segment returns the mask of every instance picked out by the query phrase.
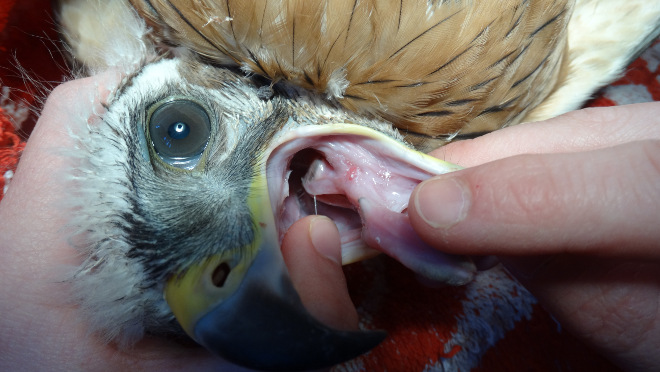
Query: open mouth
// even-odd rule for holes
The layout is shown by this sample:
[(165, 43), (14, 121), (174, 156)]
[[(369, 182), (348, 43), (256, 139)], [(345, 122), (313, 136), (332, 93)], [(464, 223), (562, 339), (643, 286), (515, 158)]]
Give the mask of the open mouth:
[(301, 126), (283, 132), (264, 153), (266, 162), (259, 162), (246, 200), (255, 226), (254, 240), (247, 246), (248, 258), (235, 260), (231, 251), (222, 251), (187, 269), (182, 275), (172, 277), (165, 286), (165, 298), (177, 320), (191, 337), (207, 348), (235, 363), (262, 370), (306, 370), (324, 368), (353, 358), (369, 350), (382, 341), (385, 335), (378, 331), (349, 331), (333, 329), (314, 318), (304, 306), (289, 276), (280, 249), (284, 234), (294, 222), (308, 215), (323, 214), (333, 219), (339, 228), (344, 263), (353, 262), (383, 251), (420, 275), (433, 281), (454, 285), (469, 283), (477, 271), (474, 262), (468, 257), (443, 254), (429, 246), (414, 233), (407, 215), (408, 200), (415, 186), (429, 177), (454, 170), (458, 167), (413, 150), (385, 134), (362, 126), (349, 124)]
[(330, 217), (339, 229), (342, 246), (342, 262), (347, 264), (371, 257), (380, 252), (387, 254), (422, 276), (432, 280), (454, 285), (462, 285), (470, 281), (477, 269), (469, 257), (444, 254), (429, 246), (416, 235), (409, 223), (407, 212), (409, 198), (416, 185), (432, 176), (460, 169), (459, 167), (416, 151), (382, 133), (362, 126), (350, 124), (334, 124), (300, 127), (290, 131), (273, 147), (267, 162), (267, 176), (270, 200), (278, 231), (280, 242), (288, 228), (296, 221), (308, 215), (320, 214)]

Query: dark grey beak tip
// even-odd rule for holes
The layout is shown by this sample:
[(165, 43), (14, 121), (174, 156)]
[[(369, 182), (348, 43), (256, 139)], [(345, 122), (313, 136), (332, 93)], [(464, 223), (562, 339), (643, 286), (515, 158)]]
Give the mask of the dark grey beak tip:
[(253, 286), (216, 308), (198, 321), (195, 327), (196, 340), (211, 351), (232, 362), (242, 366), (258, 370), (279, 371), (302, 371), (326, 368), (352, 359), (370, 350), (383, 341), (386, 336), (385, 331), (342, 331), (329, 328), (311, 316), (303, 306), (291, 286), (289, 295), (282, 296), (282, 292), (274, 293), (265, 287)]
[(366, 331), (344, 332), (335, 331), (326, 335), (328, 339), (320, 344), (317, 340), (306, 340), (302, 339), (274, 345), (266, 350), (259, 351), (255, 348), (243, 348), (227, 353), (222, 353), (222, 356), (232, 362), (252, 369), (264, 371), (307, 371), (327, 368), (355, 358), (369, 351), (382, 342), (386, 336), (385, 331)]

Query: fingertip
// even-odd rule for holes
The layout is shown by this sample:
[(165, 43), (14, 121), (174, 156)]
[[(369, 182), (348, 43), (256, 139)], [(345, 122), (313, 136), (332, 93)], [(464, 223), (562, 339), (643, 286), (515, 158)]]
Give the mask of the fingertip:
[(470, 190), (461, 179), (453, 177), (437, 177), (425, 181), (420, 184), (413, 195), (413, 206), (420, 219), (429, 227), (433, 229), (447, 229), (462, 221), (466, 218), (470, 203)]
[(320, 255), (330, 260), (337, 265), (341, 265), (341, 246), (339, 233), (337, 228), (333, 221), (327, 217), (318, 215), (320, 216), (313, 216), (309, 224), (309, 235), (313, 246)]
[(339, 232), (333, 221), (324, 216), (308, 216), (298, 221), (291, 226), (283, 239), (282, 252), (295, 288), (298, 292), (304, 305), (313, 316), (323, 323), (333, 328), (347, 330), (356, 330), (358, 326), (358, 316), (349, 295), (341, 263), (341, 244)]
[(450, 253), (459, 247), (455, 247), (453, 243), (457, 238), (461, 240), (461, 226), (466, 223), (472, 204), (472, 197), (469, 185), (463, 178), (452, 173), (431, 178), (419, 184), (412, 192), (408, 206), (408, 216), (411, 225), (420, 238), (434, 248)]

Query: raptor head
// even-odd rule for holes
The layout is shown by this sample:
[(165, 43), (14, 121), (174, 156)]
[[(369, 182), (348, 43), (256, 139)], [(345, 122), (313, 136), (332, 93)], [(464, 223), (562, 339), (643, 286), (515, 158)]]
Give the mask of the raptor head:
[[(73, 281), (74, 291), (93, 328), (112, 340), (131, 343), (146, 333), (164, 334), (184, 332), (208, 349), (236, 363), (253, 368), (289, 370), (322, 368), (357, 356), (382, 341), (381, 331), (346, 332), (329, 328), (308, 315), (290, 281), (279, 247), (284, 233), (295, 221), (309, 214), (327, 214), (339, 227), (345, 264), (383, 251), (426, 278), (455, 285), (469, 283), (476, 269), (470, 258), (446, 255), (430, 248), (412, 232), (406, 213), (409, 194), (421, 180), (459, 168), (416, 151), (402, 136), (410, 131), (448, 139), (462, 131), (477, 132), (519, 121), (523, 114), (545, 97), (558, 73), (561, 47), (535, 61), (525, 50), (544, 43), (528, 39), (530, 30), (537, 36), (556, 29), (563, 36), (565, 1), (549, 2), (537, 9), (507, 5), (492, 17), (477, 4), (473, 10), (458, 2), (395, 7), (382, 12), (384, 24), (373, 23), (370, 16), (379, 6), (362, 4), (345, 13), (345, 2), (296, 8), (291, 4), (270, 15), (269, 2), (259, 9), (250, 2), (214, 2), (150, 1), (110, 2), (70, 0), (61, 13), (73, 53), (89, 72), (117, 68), (125, 78), (110, 96), (105, 113), (72, 131), (79, 139), (72, 189), (77, 198), (72, 224), (85, 259)], [(461, 25), (461, 42), (452, 47), (436, 42), (442, 30)], [(499, 39), (502, 43), (490, 62), (470, 63)], [(358, 26), (373, 33), (361, 48)], [(427, 49), (439, 53), (437, 60), (420, 59)], [(544, 22), (531, 28), (538, 19), (539, 9), (548, 11)], [(372, 35), (377, 31), (392, 38), (390, 45)], [(563, 45), (562, 37), (554, 37), (552, 46)], [(328, 17), (334, 13), (342, 16), (333, 24)], [(531, 57), (524, 68), (512, 68)]]
[(287, 84), (272, 87), (233, 71), (175, 58), (150, 63), (126, 79), (111, 98), (106, 112), (80, 136), (81, 147), (74, 189), (80, 202), (75, 220), (87, 258), (74, 280), (77, 295), (97, 326), (111, 338), (130, 340), (142, 332), (167, 333), (182, 330), (203, 346), (236, 363), (259, 369), (312, 369), (334, 364), (364, 353), (382, 340), (384, 334), (374, 331), (351, 332), (329, 329), (307, 313), (290, 281), (279, 245), (289, 225), (309, 214), (326, 214), (335, 220), (342, 234), (343, 260), (348, 263), (374, 254), (374, 248), (387, 253), (431, 279), (457, 284), (469, 282), (475, 269), (470, 259), (445, 255), (426, 246), (410, 229), (405, 212), (410, 192), (422, 179), (458, 168), (409, 148), (386, 122), (363, 118)]

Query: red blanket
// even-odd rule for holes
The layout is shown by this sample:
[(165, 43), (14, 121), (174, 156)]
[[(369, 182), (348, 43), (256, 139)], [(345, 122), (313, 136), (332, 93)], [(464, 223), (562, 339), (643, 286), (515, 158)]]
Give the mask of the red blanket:
[[(495, 270), (481, 274), (474, 283), (466, 287), (430, 288), (419, 283), (412, 273), (387, 257), (381, 257), (366, 263), (356, 264), (346, 267), (351, 294), (366, 327), (386, 329), (390, 337), (381, 345), (368, 354), (335, 369), (341, 371), (425, 371), (456, 370), (457, 366), (475, 371), (618, 371), (612, 365), (567, 334), (535, 303), (532, 297), (503, 271)], [(22, 150), (36, 119), (31, 109), (38, 109), (50, 86), (63, 80), (65, 63), (60, 53), (49, 0), (20, 1), (0, 0), (0, 75), (2, 79), (0, 101), (0, 199), (17, 165)], [(631, 65), (624, 77), (602, 90), (588, 105), (603, 106), (660, 100), (660, 43), (656, 42)], [(25, 80), (18, 66), (37, 82)]]

